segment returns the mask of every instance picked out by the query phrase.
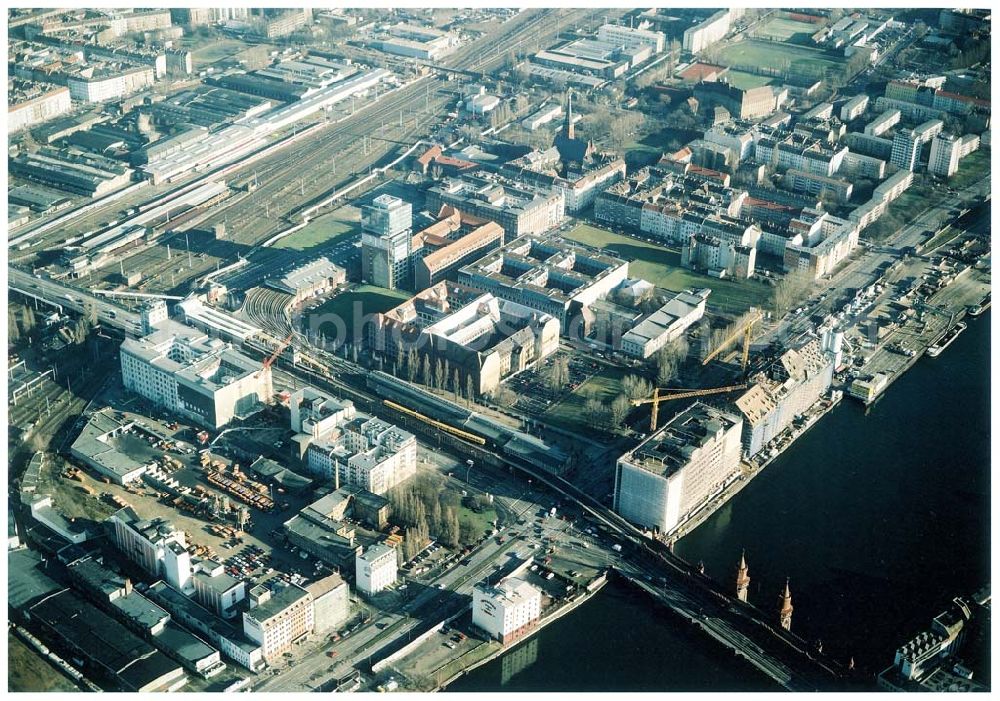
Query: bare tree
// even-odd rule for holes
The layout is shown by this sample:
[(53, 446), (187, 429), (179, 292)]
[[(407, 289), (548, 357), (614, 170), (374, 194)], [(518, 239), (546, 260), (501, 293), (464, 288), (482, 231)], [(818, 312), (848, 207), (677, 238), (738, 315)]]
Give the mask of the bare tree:
[(593, 427), (601, 428), (606, 426), (606, 417), (607, 413), (604, 406), (600, 400), (592, 397), (585, 402), (584, 409), (584, 417), (586, 422)]
[(492, 398), (497, 405), (507, 408), (513, 407), (516, 403), (518, 398), (515, 392), (508, 387), (504, 386), (500, 386), (494, 392)]
[(622, 382), (622, 388), (625, 395), (628, 399), (633, 400), (641, 399), (649, 397), (652, 393), (653, 389), (652, 385), (647, 380), (635, 375), (627, 375)]
[(619, 428), (625, 419), (628, 415), (632, 407), (631, 403), (625, 395), (620, 394), (612, 401), (609, 412), (609, 419), (613, 428)]
[(568, 358), (564, 357), (558, 357), (553, 360), (553, 364), (549, 367), (547, 375), (547, 383), (550, 390), (557, 391), (565, 387), (569, 381), (569, 375)]
[(777, 316), (782, 316), (806, 296), (814, 281), (808, 271), (798, 270), (787, 275), (774, 286), (773, 306), (774, 312)]

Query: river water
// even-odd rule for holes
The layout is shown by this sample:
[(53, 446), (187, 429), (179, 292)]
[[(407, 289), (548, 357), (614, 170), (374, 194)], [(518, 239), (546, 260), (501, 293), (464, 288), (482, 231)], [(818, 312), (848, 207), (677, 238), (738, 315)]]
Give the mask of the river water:
[[(990, 312), (977, 319), (967, 319), (968, 328), (939, 358), (922, 358), (868, 410), (847, 398), (761, 473), (739, 495), (678, 544), (675, 552), (693, 562), (704, 561), (707, 574), (731, 583), (740, 554), (745, 549), (751, 574), (750, 601), (769, 613), (777, 608), (778, 593), (789, 577), (794, 607), (792, 630), (810, 640), (822, 640), (825, 651), (845, 660), (853, 656), (859, 669), (874, 674), (891, 662), (895, 648), (924, 627), (957, 595), (970, 593), (989, 582)], [(743, 662), (651, 604), (645, 596), (614, 580), (598, 596), (512, 651), (451, 684), (448, 691), (597, 691), (766, 690), (772, 684)]]

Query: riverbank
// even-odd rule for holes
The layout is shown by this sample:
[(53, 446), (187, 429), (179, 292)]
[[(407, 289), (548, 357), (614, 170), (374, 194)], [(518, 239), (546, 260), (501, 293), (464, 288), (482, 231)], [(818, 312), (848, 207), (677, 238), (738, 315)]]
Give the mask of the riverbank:
[(712, 498), (686, 521), (671, 533), (670, 542), (675, 543), (710, 518), (715, 512), (743, 490), (751, 481), (824, 416), (840, 403), (843, 394), (835, 391), (830, 398), (822, 400), (804, 415), (806, 420), (797, 428), (794, 424), (778, 437), (774, 448), (769, 449), (766, 459), (762, 462), (750, 460), (741, 462), (741, 475), (728, 485), (716, 496)]
[(546, 626), (550, 625), (588, 601), (606, 585), (608, 580), (607, 575), (603, 574), (575, 598), (560, 607), (549, 615), (541, 619), (538, 624), (514, 644), (509, 646), (502, 646), (488, 656), (459, 671), (431, 691), (435, 692), (443, 690), (458, 679), (510, 652), (529, 641), (533, 637), (540, 633)]
[(789, 448), (747, 490), (678, 543), (675, 552), (690, 562), (704, 562), (706, 574), (730, 587), (740, 558), (745, 551), (750, 573), (749, 601), (771, 611), (789, 577), (794, 607), (792, 631), (809, 640), (823, 640), (824, 650), (843, 661), (853, 657), (857, 668), (874, 674), (891, 664), (894, 649), (925, 628), (928, 612), (943, 611), (955, 594), (974, 592), (989, 581), (990, 437), (990, 314), (967, 320), (968, 328), (943, 355), (918, 362), (876, 403), (867, 407), (844, 400), (825, 420)]

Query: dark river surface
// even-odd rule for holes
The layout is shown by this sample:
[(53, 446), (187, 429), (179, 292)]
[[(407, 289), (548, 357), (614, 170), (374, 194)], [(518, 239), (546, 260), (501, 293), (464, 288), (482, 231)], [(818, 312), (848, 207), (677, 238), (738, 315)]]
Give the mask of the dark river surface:
[[(704, 561), (707, 574), (729, 584), (741, 552), (745, 549), (751, 578), (749, 600), (764, 610), (775, 610), (786, 576), (790, 581), (794, 607), (792, 630), (809, 640), (822, 640), (826, 652), (845, 660), (853, 656), (859, 669), (874, 674), (891, 663), (895, 648), (926, 626), (957, 595), (973, 593), (989, 581), (990, 437), (990, 313), (967, 319), (968, 329), (938, 358), (923, 357), (868, 410), (848, 397), (700, 527), (677, 544), (674, 552), (693, 562)], [(447, 691), (596, 691), (767, 690), (775, 687), (751, 667), (652, 604), (645, 596), (614, 580), (592, 600), (505, 655), (453, 683)]]

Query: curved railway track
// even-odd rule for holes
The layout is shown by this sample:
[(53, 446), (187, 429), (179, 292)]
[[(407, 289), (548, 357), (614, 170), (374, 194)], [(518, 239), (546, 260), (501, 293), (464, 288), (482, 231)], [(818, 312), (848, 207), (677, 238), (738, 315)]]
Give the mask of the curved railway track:
[(289, 317), (289, 308), (293, 298), (285, 293), (261, 287), (254, 287), (247, 291), (245, 300), (238, 313), (248, 321), (260, 327), (266, 332), (278, 338), (283, 338), (294, 332)]

